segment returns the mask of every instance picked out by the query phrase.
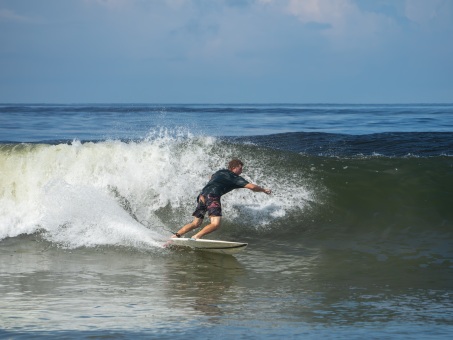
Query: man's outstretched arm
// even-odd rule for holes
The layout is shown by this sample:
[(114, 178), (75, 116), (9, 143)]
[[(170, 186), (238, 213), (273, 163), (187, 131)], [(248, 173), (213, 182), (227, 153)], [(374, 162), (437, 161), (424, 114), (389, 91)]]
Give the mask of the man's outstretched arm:
[(246, 185), (245, 184), (245, 188), (249, 189), (255, 192), (263, 192), (269, 195), (273, 191), (269, 190), (271, 189), (263, 188), (255, 184), (250, 183)]

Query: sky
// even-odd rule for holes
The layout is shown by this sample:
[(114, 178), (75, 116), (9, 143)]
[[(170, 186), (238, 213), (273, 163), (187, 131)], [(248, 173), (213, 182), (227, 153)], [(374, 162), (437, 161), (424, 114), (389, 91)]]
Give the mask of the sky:
[(453, 103), (453, 0), (0, 0), (0, 103), (364, 103)]

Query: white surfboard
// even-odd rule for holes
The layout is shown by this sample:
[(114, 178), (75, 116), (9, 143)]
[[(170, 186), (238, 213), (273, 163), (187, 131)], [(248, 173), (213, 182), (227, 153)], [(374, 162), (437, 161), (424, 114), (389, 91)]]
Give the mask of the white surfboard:
[(171, 238), (168, 243), (168, 245), (192, 248), (192, 249), (205, 251), (224, 254), (235, 254), (243, 250), (247, 247), (248, 243), (234, 242), (225, 241), (217, 240), (201, 239), (179, 238)]

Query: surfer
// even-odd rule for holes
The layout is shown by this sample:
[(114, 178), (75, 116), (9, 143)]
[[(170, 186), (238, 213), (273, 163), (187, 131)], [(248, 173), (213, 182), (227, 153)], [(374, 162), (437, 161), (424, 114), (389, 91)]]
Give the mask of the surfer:
[(262, 192), (267, 194), (271, 194), (271, 190), (259, 186), (249, 182), (240, 176), (243, 169), (243, 162), (238, 159), (232, 159), (228, 165), (228, 169), (223, 169), (216, 172), (212, 175), (210, 180), (202, 190), (197, 199), (197, 207), (193, 214), (194, 218), (192, 222), (187, 224), (171, 237), (180, 237), (190, 231), (199, 227), (202, 223), (206, 213), (207, 212), (211, 222), (193, 236), (192, 239), (198, 239), (214, 231), (220, 227), (222, 214), (221, 207), (221, 196), (235, 189), (246, 188), (256, 192)]

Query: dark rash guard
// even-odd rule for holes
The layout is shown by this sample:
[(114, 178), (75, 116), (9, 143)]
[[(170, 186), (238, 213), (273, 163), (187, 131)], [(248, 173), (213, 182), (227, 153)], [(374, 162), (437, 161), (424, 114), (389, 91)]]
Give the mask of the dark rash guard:
[(221, 196), (235, 189), (242, 188), (246, 186), (249, 182), (240, 176), (227, 169), (222, 169), (213, 174), (210, 180), (207, 185), (203, 188), (201, 194), (203, 195), (207, 195), (211, 194)]

